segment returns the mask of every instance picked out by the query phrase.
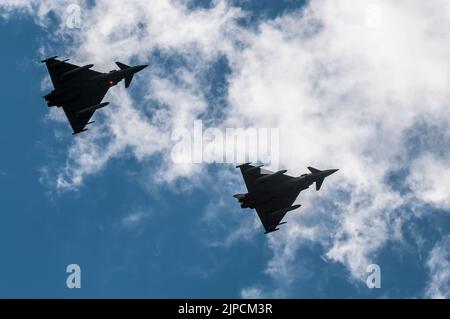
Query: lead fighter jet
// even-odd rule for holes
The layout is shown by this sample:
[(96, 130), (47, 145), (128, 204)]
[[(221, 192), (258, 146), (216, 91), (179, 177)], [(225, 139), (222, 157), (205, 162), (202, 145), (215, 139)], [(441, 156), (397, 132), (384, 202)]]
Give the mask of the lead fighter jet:
[(338, 171), (337, 169), (319, 170), (312, 167), (307, 167), (311, 173), (295, 177), (284, 175), (287, 171), (283, 170), (276, 172), (272, 172), (261, 168), (262, 165), (258, 166), (253, 166), (248, 163), (237, 166), (241, 170), (248, 192), (245, 194), (237, 194), (233, 196), (241, 203), (241, 208), (247, 208), (256, 209), (258, 215), (265, 229), (265, 234), (278, 230), (277, 226), (287, 223), (282, 221), (287, 212), (296, 209), (302, 205), (292, 205), (301, 191), (308, 188), (314, 183), (316, 184), (316, 191), (320, 189), (323, 182), (326, 177)]
[(117, 61), (116, 63), (120, 70), (113, 70), (108, 73), (103, 73), (92, 70), (93, 64), (79, 66), (72, 64), (66, 62), (69, 60), (57, 60), (55, 56), (42, 61), (41, 62), (46, 64), (50, 76), (53, 83), (54, 89), (44, 97), (49, 107), (54, 106), (62, 107), (73, 129), (73, 134), (77, 134), (86, 131), (86, 125), (93, 123), (89, 121), (95, 111), (109, 104), (108, 102), (102, 102), (103, 99), (110, 87), (114, 86), (125, 78), (125, 87), (128, 88), (135, 73), (144, 69), (148, 65), (140, 65), (131, 67)]

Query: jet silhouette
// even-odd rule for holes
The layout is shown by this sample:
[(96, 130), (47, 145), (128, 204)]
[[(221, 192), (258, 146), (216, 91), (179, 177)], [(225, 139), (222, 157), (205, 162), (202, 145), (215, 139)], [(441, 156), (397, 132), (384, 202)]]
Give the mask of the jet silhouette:
[(284, 170), (273, 172), (261, 168), (262, 166), (253, 166), (248, 163), (237, 166), (241, 170), (248, 192), (245, 194), (237, 194), (233, 196), (241, 203), (241, 208), (247, 208), (256, 209), (258, 215), (265, 229), (265, 234), (278, 230), (277, 226), (287, 223), (282, 221), (287, 212), (296, 209), (302, 205), (292, 205), (301, 191), (307, 189), (315, 182), (317, 192), (320, 189), (325, 178), (339, 170), (337, 169), (319, 170), (312, 167), (308, 167), (311, 173), (303, 174), (298, 177), (294, 177), (283, 174), (288, 171)]
[(49, 107), (54, 106), (62, 107), (73, 129), (73, 134), (77, 134), (86, 131), (86, 125), (93, 123), (89, 121), (95, 111), (109, 104), (108, 102), (102, 102), (103, 99), (110, 87), (114, 86), (125, 78), (125, 87), (128, 88), (133, 78), (134, 74), (144, 69), (148, 65), (129, 66), (119, 62), (116, 63), (120, 70), (113, 70), (107, 73), (103, 73), (92, 70), (93, 64), (79, 66), (72, 64), (66, 62), (69, 60), (57, 60), (55, 56), (42, 61), (41, 62), (46, 64), (49, 73), (54, 87), (52, 91), (44, 97)]

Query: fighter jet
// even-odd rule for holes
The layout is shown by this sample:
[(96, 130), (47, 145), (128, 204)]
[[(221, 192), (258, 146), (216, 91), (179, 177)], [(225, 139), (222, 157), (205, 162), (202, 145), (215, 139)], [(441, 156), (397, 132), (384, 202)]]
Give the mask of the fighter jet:
[(95, 111), (110, 104), (102, 101), (108, 90), (122, 80), (125, 79), (125, 88), (129, 87), (134, 74), (144, 69), (148, 65), (129, 66), (119, 62), (116, 63), (120, 70), (113, 70), (108, 73), (103, 73), (92, 70), (93, 64), (79, 66), (72, 64), (66, 62), (69, 60), (57, 60), (57, 56), (40, 61), (46, 64), (49, 73), (54, 87), (52, 91), (44, 97), (49, 107), (54, 106), (62, 107), (73, 129), (73, 134), (77, 134), (82, 132), (87, 131), (86, 126), (94, 122), (89, 122)]
[(320, 170), (308, 166), (310, 173), (295, 177), (284, 175), (287, 171), (283, 170), (274, 172), (260, 168), (263, 166), (252, 166), (249, 162), (238, 166), (235, 168), (240, 168), (242, 174), (248, 191), (246, 194), (237, 194), (233, 196), (241, 203), (241, 208), (247, 208), (256, 209), (258, 215), (265, 229), (266, 234), (279, 230), (278, 226), (287, 223), (282, 221), (287, 212), (291, 211), (300, 207), (301, 205), (292, 205), (301, 191), (306, 189), (314, 183), (317, 191), (321, 188), (323, 182), (326, 177), (338, 171), (338, 169)]

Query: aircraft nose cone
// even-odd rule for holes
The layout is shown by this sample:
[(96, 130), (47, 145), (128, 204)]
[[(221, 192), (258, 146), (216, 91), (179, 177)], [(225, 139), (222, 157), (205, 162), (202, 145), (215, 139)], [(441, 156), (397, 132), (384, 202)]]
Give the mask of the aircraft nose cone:
[(338, 171), (340, 169), (329, 169), (331, 170), (327, 170), (327, 176), (328, 176)]
[(136, 72), (138, 72), (142, 70), (148, 66), (149, 65), (139, 65), (137, 66), (136, 67)]

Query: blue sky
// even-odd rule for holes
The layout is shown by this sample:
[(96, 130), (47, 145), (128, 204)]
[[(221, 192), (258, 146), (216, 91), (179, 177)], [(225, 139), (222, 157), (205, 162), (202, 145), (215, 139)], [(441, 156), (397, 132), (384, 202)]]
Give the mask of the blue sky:
[[(355, 28), (349, 37), (347, 21), (358, 23), (353, 14), (379, 11), (359, 5), (352, 11), (324, 0), (311, 7), (301, 1), (203, 1), (175, 4), (162, 0), (175, 13), (191, 32), (179, 38), (170, 24), (152, 26), (152, 9), (139, 14), (138, 1), (130, 1), (128, 14), (143, 20), (140, 28), (151, 34), (119, 42), (130, 25), (115, 18), (114, 12), (105, 12), (106, 36), (95, 19), (106, 2), (79, 2), (83, 11), (81, 29), (64, 29), (66, 2), (56, 5), (46, 1), (0, 8), (0, 34), (4, 75), (0, 80), (3, 110), (1, 119), (0, 196), (2, 205), (0, 219), (0, 297), (123, 297), (127, 298), (250, 297), (328, 298), (333, 297), (450, 297), (449, 249), (450, 203), (447, 197), (449, 169), (448, 95), (444, 88), (450, 78), (445, 72), (447, 48), (435, 45), (447, 41), (447, 32), (429, 40), (429, 33), (416, 30), (417, 37), (405, 43), (386, 38), (386, 53), (368, 43), (367, 54), (362, 42), (377, 31)], [(293, 174), (304, 173), (306, 166), (339, 166), (341, 175), (316, 194), (311, 189), (300, 195), (301, 215), (288, 215), (288, 225), (272, 235), (266, 236), (253, 214), (241, 210), (232, 195), (246, 190), (233, 164), (174, 166), (170, 161), (171, 144), (165, 134), (179, 125), (190, 125), (195, 118), (219, 127), (244, 125), (280, 127), (282, 137), (298, 136), (297, 148), (287, 138), (281, 143), (280, 163)], [(104, 100), (112, 102), (108, 110), (97, 112), (95, 126), (81, 137), (73, 137), (67, 123), (61, 119), (61, 110), (49, 111), (41, 97), (49, 90), (46, 69), (38, 61), (53, 54), (92, 64), (102, 70), (113, 69), (114, 61), (150, 63), (150, 71), (137, 75), (128, 91), (115, 86)], [(365, 283), (365, 265), (378, 263), (382, 270), (382, 289), (368, 289)], [(67, 289), (65, 266), (78, 263), (82, 271), (82, 289)], [(430, 51), (417, 51), (409, 59), (419, 59), (414, 72), (398, 63), (415, 44), (429, 45)], [(423, 15), (395, 16), (400, 10), (391, 13), (405, 24), (426, 19)], [(394, 26), (389, 15), (381, 15), (381, 33)], [(412, 76), (418, 71), (425, 78), (430, 75), (447, 82), (438, 84)], [(420, 12), (420, 4), (413, 2), (410, 12)], [(360, 49), (350, 52), (346, 49), (358, 41)], [(95, 43), (106, 48), (93, 55)], [(386, 14), (389, 4), (383, 2), (380, 10)], [(220, 21), (224, 26), (207, 28)], [(115, 30), (119, 39), (110, 39)], [(385, 85), (387, 75), (393, 83)]]

